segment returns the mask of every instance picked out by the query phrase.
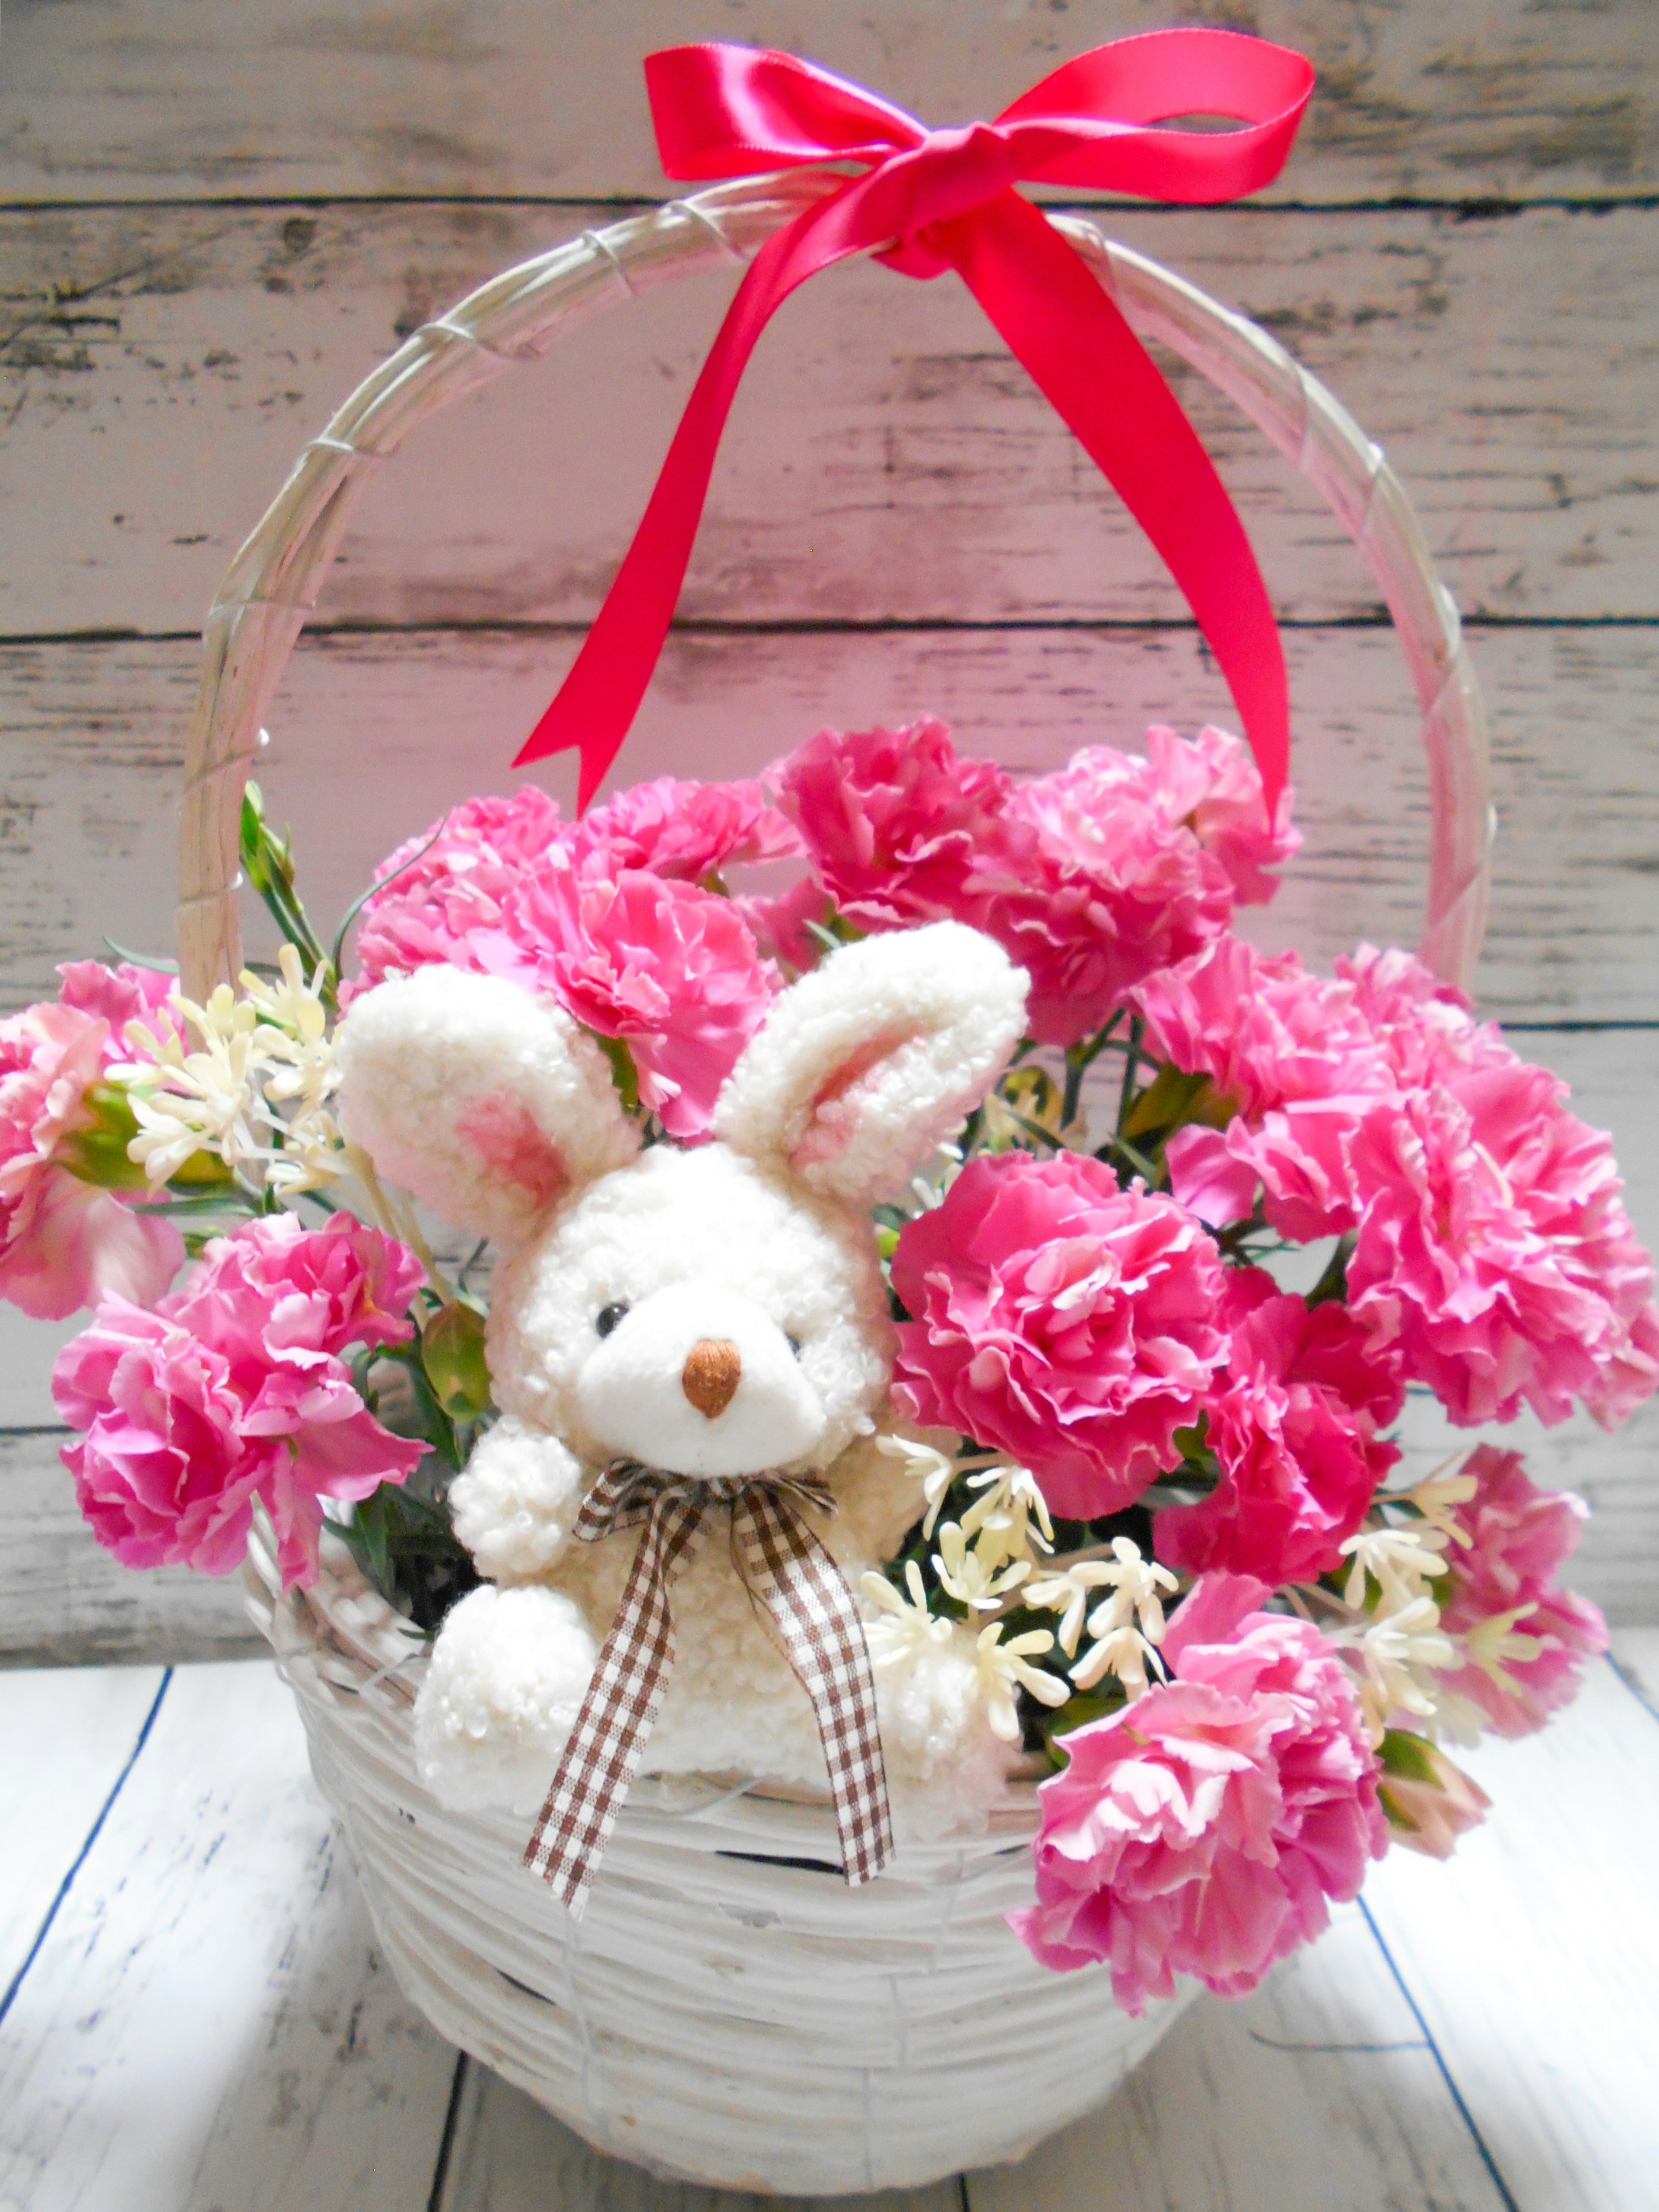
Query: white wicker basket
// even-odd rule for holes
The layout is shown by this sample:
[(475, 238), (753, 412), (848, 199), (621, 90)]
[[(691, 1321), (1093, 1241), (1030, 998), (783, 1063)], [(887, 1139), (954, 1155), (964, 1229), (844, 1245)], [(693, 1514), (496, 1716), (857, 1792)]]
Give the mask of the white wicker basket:
[[(249, 1571), (256, 1611), (299, 1698), (318, 1783), (344, 1824), (380, 1938), (404, 1990), (445, 2034), (517, 2083), (597, 2145), (679, 2179), (757, 2190), (822, 2194), (919, 2184), (964, 2166), (1012, 2158), (1105, 2094), (1156, 2041), (1180, 2004), (1133, 2022), (1115, 2008), (1104, 1972), (1054, 1975), (1035, 1966), (1002, 1917), (1030, 1897), (1035, 1790), (1016, 1785), (986, 1838), (908, 1849), (866, 1890), (844, 1889), (828, 1806), (786, 1802), (732, 1780), (635, 1787), (580, 1925), (521, 1863), (521, 1821), (444, 1812), (415, 1779), (410, 1716), (423, 1648), (331, 1544), (316, 1590), (283, 1595), (269, 1553), (256, 1544)], [(362, 385), (304, 453), (283, 490), (234, 562), (206, 623), (204, 676), (191, 726), (180, 834), (179, 956), (185, 989), (198, 997), (240, 966), (236, 901), (240, 801), (266, 708), (368, 476), (422, 419), (517, 362), (540, 356), (585, 317), (665, 280), (745, 256), (836, 179), (798, 173), (714, 191), (583, 237), (498, 276), (410, 339)], [(1264, 332), (1079, 217), (1053, 217), (1140, 333), (1162, 339), (1230, 395), (1321, 492), (1359, 550), (1392, 611), (1422, 705), (1433, 821), (1425, 958), (1446, 978), (1468, 982), (1483, 929), (1492, 828), (1483, 716), (1454, 609), (1397, 479), (1344, 410)]]

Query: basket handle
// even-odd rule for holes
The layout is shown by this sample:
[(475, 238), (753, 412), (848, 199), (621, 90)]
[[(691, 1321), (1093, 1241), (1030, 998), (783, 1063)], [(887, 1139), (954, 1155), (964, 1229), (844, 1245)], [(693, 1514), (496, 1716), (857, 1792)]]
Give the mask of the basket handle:
[[(307, 444), (279, 495), (231, 563), (204, 624), (203, 671), (189, 727), (179, 830), (178, 945), (184, 989), (198, 999), (240, 968), (239, 832), (241, 796), (270, 700), (369, 476), (426, 417), (520, 362), (540, 357), (580, 322), (607, 307), (726, 259), (741, 264), (770, 234), (843, 179), (810, 170), (720, 187), (582, 236), (497, 276), (413, 336), (359, 386), (320, 435)], [(1419, 698), (1433, 823), (1424, 960), (1443, 979), (1468, 988), (1484, 935), (1494, 826), (1484, 709), (1455, 611), (1404, 490), (1382, 453), (1334, 398), (1267, 333), (1150, 259), (1109, 240), (1091, 220), (1050, 216), (1139, 335), (1161, 340), (1234, 400), (1316, 488), (1355, 544), (1389, 608)]]

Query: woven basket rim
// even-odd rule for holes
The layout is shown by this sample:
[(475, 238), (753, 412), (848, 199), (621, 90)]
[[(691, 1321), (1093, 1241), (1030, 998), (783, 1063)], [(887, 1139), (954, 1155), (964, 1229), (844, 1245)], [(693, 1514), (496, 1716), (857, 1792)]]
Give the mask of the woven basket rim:
[[(340, 1704), (373, 1703), (403, 1732), (409, 1725), (431, 1640), (367, 1578), (344, 1541), (325, 1527), (316, 1579), (309, 1587), (283, 1586), (273, 1532), (263, 1506), (257, 1505), (242, 1579), (250, 1616), (272, 1647), (279, 1670), (298, 1694)], [(838, 1863), (840, 1844), (830, 1796), (747, 1775), (644, 1775), (635, 1780), (619, 1818), (624, 1825), (636, 1825), (640, 1818), (698, 1819), (738, 1804), (750, 1809), (746, 1840), (759, 1856), (785, 1856), (810, 1848)], [(1029, 1773), (1011, 1776), (981, 1833), (940, 1839), (954, 1850), (970, 1843), (976, 1852), (997, 1855), (1025, 1844), (1036, 1834), (1042, 1813), (1036, 1784), (1047, 1765), (1033, 1758)]]

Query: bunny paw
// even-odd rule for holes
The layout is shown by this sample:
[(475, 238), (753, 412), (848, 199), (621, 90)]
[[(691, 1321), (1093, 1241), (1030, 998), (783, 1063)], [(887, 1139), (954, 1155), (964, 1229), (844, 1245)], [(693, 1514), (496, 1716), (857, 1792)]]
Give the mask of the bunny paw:
[(442, 1804), (459, 1811), (498, 1807), (521, 1813), (535, 1812), (544, 1799), (592, 1676), (598, 1649), (580, 1613), (568, 1596), (536, 1586), (502, 1589), (486, 1585), (469, 1594), (448, 1615), (435, 1645), (416, 1708), (416, 1756), (420, 1777)]

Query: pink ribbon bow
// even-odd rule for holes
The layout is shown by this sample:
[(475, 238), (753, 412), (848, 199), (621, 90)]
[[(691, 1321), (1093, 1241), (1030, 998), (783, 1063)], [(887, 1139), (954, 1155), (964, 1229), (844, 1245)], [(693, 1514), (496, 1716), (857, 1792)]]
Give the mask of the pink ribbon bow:
[[(1314, 83), (1310, 64), (1296, 52), (1238, 33), (1198, 29), (1144, 33), (1091, 49), (1056, 70), (991, 121), (934, 131), (861, 88), (783, 53), (717, 43), (662, 50), (644, 67), (661, 158), (671, 177), (702, 180), (828, 161), (860, 163), (862, 172), (767, 240), (744, 278), (693, 392), (632, 544), (574, 666), (514, 765), (580, 748), (580, 806), (586, 808), (627, 733), (659, 655), (687, 567), (723, 427), (749, 356), (769, 317), (807, 276), (862, 251), (919, 278), (956, 268), (1000, 333), (1136, 517), (1183, 592), (1226, 678), (1261, 769), (1270, 815), (1288, 770), (1288, 685), (1271, 605), (1243, 526), (1202, 446), (1151, 358), (1077, 253), (1013, 187), (1018, 180), (1103, 187), (1172, 202), (1220, 202), (1255, 191), (1279, 173)], [(1171, 116), (1228, 115), (1244, 127), (1222, 133), (1158, 128)]]

